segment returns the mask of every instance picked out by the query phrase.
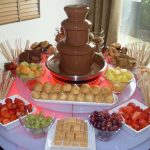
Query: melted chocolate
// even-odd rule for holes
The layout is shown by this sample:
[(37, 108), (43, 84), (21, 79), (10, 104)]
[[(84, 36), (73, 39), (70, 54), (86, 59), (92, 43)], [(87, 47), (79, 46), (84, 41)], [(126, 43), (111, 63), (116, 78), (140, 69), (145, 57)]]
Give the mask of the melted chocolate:
[(89, 9), (90, 8), (85, 5), (68, 5), (70, 6), (66, 6), (64, 9), (68, 17), (68, 19), (64, 20), (61, 24), (65, 32), (65, 40), (60, 41), (57, 45), (57, 48), (60, 54), (60, 67), (61, 71), (67, 74), (74, 75), (83, 75), (89, 73), (91, 70), (92, 63), (94, 58), (95, 46), (91, 46), (89, 42), (89, 33), (91, 25), (91, 23), (87, 20), (85, 19)]

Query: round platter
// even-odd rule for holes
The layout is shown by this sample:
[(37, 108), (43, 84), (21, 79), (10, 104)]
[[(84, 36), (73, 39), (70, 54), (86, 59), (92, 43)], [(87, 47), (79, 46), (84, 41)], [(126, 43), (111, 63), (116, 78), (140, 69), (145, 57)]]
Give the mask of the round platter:
[[(94, 80), (98, 78), (100, 73), (104, 71), (106, 69), (107, 65), (106, 61), (104, 61), (103, 57), (97, 53), (95, 54), (94, 59), (92, 66), (91, 72), (87, 74), (78, 76), (79, 75), (69, 75), (62, 72), (61, 71), (59, 67), (60, 65), (60, 55), (57, 53), (52, 55), (47, 59), (46, 64), (46, 66), (53, 76), (54, 77), (59, 80), (65, 82), (78, 84), (83, 83), (89, 82)], [(102, 63), (99, 62), (101, 61)]]

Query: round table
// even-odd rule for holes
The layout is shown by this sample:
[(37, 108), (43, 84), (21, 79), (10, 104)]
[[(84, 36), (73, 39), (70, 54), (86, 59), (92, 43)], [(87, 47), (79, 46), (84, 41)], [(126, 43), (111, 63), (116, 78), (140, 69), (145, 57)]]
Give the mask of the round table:
[[(35, 139), (26, 133), (26, 132), (22, 127), (21, 125), (9, 131), (6, 130), (1, 127), (0, 128), (0, 145), (6, 150), (18, 150), (16, 149), (23, 150), (34, 150), (32, 149), (40, 150), (44, 150), (45, 145), (46, 137), (38, 139)], [(117, 135), (113, 137), (110, 141), (104, 142), (97, 140), (96, 141), (96, 150), (109, 150), (107, 149), (116, 150), (125, 150), (129, 149), (136, 150), (148, 150), (150, 147), (150, 130), (142, 134), (135, 136), (130, 135), (122, 129)], [(9, 95), (19, 94), (20, 95), (26, 99), (30, 101), (27, 93), (27, 89), (25, 88), (23, 83), (15, 81), (9, 93)], [(82, 113), (56, 112), (56, 117), (59, 118), (67, 117), (72, 116), (77, 116), (86, 119), (87, 117), (87, 112), (86, 114)], [(134, 93), (129, 99), (133, 98), (142, 102), (142, 97), (139, 89), (136, 86), (136, 89)], [(50, 114), (52, 111), (48, 109), (43, 109), (43, 107), (38, 107), (38, 109)]]

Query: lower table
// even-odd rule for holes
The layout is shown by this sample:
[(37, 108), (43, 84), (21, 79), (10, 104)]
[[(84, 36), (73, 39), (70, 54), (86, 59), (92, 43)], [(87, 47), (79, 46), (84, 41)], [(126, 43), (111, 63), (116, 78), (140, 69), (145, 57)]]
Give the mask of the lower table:
[[(45, 143), (46, 139), (46, 137), (38, 139), (34, 139), (23, 130), (22, 126), (17, 126), (19, 127), (12, 129), (14, 130), (7, 131), (1, 127), (0, 128), (0, 145), (6, 150), (35, 150), (33, 149), (40, 150), (44, 150)], [(120, 133), (113, 137), (112, 140), (105, 142), (101, 142), (103, 141), (96, 140), (96, 146), (97, 150), (109, 150), (107, 149), (116, 150), (125, 150), (129, 149), (136, 150), (146, 150), (150, 149), (150, 130), (143, 134), (144, 135), (139, 135), (134, 137), (130, 135), (123, 130), (119, 132)], [(68, 113), (63, 113), (57, 112), (57, 117), (61, 118), (62, 117), (68, 117), (73, 115), (76, 116), (84, 118), (87, 115), (82, 113), (80, 114), (74, 113), (76, 114)], [(138, 88), (137, 87), (133, 95), (130, 99), (133, 98), (138, 99), (136, 100), (142, 101), (142, 97), (140, 93)], [(22, 90), (19, 90), (15, 87), (17, 86), (15, 82), (13, 86), (12, 85), (12, 89), (9, 94), (9, 95), (16, 94), (21, 94), (21, 96), (23, 96), (22, 93), (19, 92)], [(50, 113), (51, 111), (47, 109), (43, 109), (46, 113)]]

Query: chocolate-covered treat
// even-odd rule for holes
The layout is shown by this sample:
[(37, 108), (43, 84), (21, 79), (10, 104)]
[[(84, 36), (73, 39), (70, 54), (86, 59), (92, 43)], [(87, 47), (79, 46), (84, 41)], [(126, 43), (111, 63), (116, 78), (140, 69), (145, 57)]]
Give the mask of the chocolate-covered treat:
[(117, 43), (113, 43), (112, 45), (111, 43), (111, 47), (113, 47), (117, 49), (117, 50), (121, 49), (121, 44)]
[[(34, 50), (38, 50), (42, 53), (48, 53), (49, 55), (49, 50), (52, 45), (53, 44), (51, 44), (47, 41), (41, 41), (43, 42), (38, 42), (40, 43), (36, 42), (31, 45), (31, 49)], [(52, 54), (51, 52), (50, 54)]]
[(40, 50), (26, 50), (20, 54), (19, 57), (19, 63), (23, 62), (24, 61), (28, 62), (29, 63), (39, 63), (41, 60), (41, 54)]
[(105, 54), (107, 56), (111, 57), (111, 64), (119, 67), (129, 69), (133, 69), (136, 65), (136, 59), (133, 58), (127, 55), (127, 53), (128, 49), (125, 47), (120, 47), (122, 46), (118, 43), (112, 43), (114, 44), (110, 44), (112, 45), (106, 49)]

